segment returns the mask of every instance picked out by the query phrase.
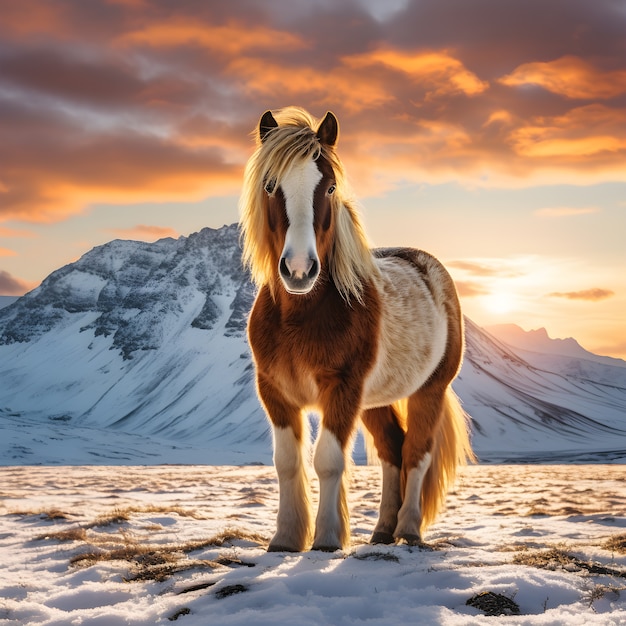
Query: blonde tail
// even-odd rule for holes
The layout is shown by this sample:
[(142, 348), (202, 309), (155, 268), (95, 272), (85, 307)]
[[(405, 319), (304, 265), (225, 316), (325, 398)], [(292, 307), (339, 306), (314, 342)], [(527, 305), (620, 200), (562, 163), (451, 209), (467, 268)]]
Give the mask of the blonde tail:
[(456, 477), (457, 467), (476, 460), (469, 439), (469, 417), (462, 407), (458, 398), (450, 385), (445, 392), (438, 433), (432, 451), (432, 462), (424, 480), (421, 498), (421, 508), (422, 514), (421, 529), (422, 533), (433, 522), (444, 504), (447, 492), (452, 485)]

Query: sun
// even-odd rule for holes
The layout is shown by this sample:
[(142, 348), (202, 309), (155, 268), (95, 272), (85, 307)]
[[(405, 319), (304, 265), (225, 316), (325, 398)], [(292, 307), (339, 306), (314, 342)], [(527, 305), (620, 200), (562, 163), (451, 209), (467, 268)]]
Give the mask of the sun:
[(516, 298), (514, 294), (504, 291), (500, 291), (486, 296), (483, 299), (483, 305), (491, 313), (500, 315), (512, 312), (516, 305)]

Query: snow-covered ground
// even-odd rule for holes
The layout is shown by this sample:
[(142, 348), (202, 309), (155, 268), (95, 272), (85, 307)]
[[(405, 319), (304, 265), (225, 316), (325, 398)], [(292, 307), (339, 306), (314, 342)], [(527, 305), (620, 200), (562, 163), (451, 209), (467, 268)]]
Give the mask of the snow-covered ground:
[[(277, 488), (273, 468), (259, 466), (63, 467), (0, 467), (0, 625), (150, 626), (175, 623), (187, 626), (234, 624), (256, 625), (307, 624), (378, 625), (438, 624), (608, 625), (626, 624), (626, 474), (620, 465), (562, 466), (483, 465), (464, 468), (445, 513), (424, 537), (430, 549), (401, 546), (371, 546), (366, 543), (375, 524), (379, 492), (378, 468), (354, 467), (351, 492), (352, 546), (347, 552), (265, 553), (273, 529), (277, 505)], [(477, 606), (490, 605), (510, 614), (490, 618)]]

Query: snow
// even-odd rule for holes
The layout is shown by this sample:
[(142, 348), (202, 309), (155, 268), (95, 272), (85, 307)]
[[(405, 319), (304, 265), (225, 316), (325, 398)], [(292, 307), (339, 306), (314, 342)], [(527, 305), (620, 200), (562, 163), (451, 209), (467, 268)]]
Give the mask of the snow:
[[(138, 626), (177, 623), (185, 626), (287, 624), (389, 625), (406, 624), (482, 625), (491, 623), (537, 625), (626, 625), (626, 493), (622, 466), (491, 466), (465, 467), (443, 515), (424, 537), (430, 549), (404, 546), (371, 546), (367, 542), (375, 524), (380, 482), (377, 468), (354, 467), (350, 490), (352, 546), (344, 552), (265, 553), (265, 549), (273, 531), (278, 499), (274, 469), (260, 466), (62, 467), (1, 467), (0, 534), (0, 624)], [(521, 615), (490, 617), (466, 602), (483, 591), (513, 599)], [(608, 540), (621, 538), (622, 549), (609, 547)]]

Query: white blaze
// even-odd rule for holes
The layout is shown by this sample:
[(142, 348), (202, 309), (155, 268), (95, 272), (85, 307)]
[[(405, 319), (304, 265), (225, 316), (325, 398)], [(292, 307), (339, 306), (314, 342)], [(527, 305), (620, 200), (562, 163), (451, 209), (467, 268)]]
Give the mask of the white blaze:
[(287, 216), (289, 221), (284, 247), (281, 257), (287, 257), (286, 261), (289, 270), (294, 273), (296, 278), (300, 278), (307, 274), (311, 267), (311, 258), (317, 259), (315, 234), (313, 225), (314, 218), (313, 199), (315, 190), (322, 176), (314, 159), (307, 159), (292, 166), (280, 182), (285, 200)]

